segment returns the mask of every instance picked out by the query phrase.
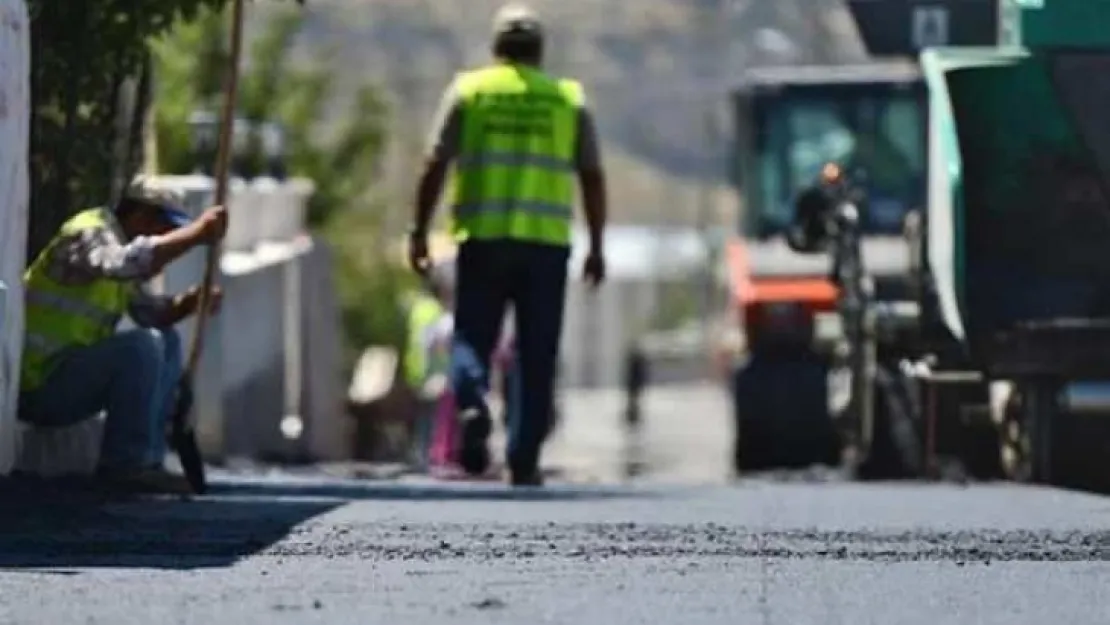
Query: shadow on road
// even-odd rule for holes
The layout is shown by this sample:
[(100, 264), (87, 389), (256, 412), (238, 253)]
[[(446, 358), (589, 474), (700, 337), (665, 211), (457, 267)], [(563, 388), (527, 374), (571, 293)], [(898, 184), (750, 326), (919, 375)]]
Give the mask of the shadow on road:
[(287, 536), (296, 525), (336, 507), (338, 502), (282, 500), (243, 500), (208, 498), (191, 501), (158, 499), (123, 501), (108, 501), (85, 497), (55, 495), (46, 499), (4, 502), (0, 508), (0, 569), (49, 569), (109, 567), (168, 569), (191, 569), (229, 566), (239, 559), (262, 551)]
[(170, 497), (130, 498), (111, 497), (76, 485), (0, 479), (0, 571), (33, 570), (37, 573), (75, 574), (71, 569), (94, 568), (204, 569), (229, 566), (242, 558), (263, 552), (288, 536), (300, 524), (354, 500), (446, 501), (451, 500), (526, 501), (552, 501), (638, 496), (628, 489), (556, 484), (540, 489), (515, 489), (499, 484), (465, 483), (416, 484), (338, 480), (220, 478), (212, 482), (209, 495), (189, 500)]

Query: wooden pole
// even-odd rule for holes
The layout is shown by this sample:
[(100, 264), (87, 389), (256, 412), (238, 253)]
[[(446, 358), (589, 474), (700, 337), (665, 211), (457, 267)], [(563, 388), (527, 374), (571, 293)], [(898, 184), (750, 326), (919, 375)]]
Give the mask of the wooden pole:
[[(243, 32), (244, 10), (244, 0), (234, 0), (232, 8), (229, 66), (225, 75), (224, 96), (221, 118), (217, 158), (214, 174), (216, 183), (215, 204), (227, 206), (229, 191), (229, 173), (232, 156), (232, 142), (236, 114)], [(209, 313), (210, 294), (219, 265), (220, 245), (215, 244), (208, 246), (206, 266), (202, 282), (194, 332), (185, 375), (192, 379), (195, 375), (202, 354)]]

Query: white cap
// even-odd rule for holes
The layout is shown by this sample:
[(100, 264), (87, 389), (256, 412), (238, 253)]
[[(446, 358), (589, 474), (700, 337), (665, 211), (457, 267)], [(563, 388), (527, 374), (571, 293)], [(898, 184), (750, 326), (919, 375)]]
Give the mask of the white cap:
[(525, 34), (537, 36), (542, 36), (543, 27), (540, 17), (532, 8), (525, 4), (517, 2), (512, 2), (503, 6), (495, 15), (493, 22), (493, 34), (495, 38), (508, 34)]
[(184, 195), (180, 190), (172, 188), (160, 182), (157, 177), (148, 176), (140, 174), (134, 178), (124, 193), (124, 197), (130, 198), (156, 204), (174, 207), (180, 206), (184, 200)]

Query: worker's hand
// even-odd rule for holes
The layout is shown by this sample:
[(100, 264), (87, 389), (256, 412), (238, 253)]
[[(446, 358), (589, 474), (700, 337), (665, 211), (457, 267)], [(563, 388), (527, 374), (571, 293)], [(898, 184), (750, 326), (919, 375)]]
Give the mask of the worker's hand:
[(200, 231), (200, 242), (204, 244), (213, 245), (217, 244), (225, 237), (228, 227), (228, 214), (225, 207), (218, 205), (206, 209), (200, 216), (197, 221)]
[(209, 315), (218, 315), (222, 307), (222, 297), (223, 295), (221, 287), (215, 285), (210, 289), (209, 293), (207, 310)]
[(604, 256), (602, 252), (597, 250), (591, 250), (585, 260), (583, 268), (583, 276), (585, 280), (591, 287), (595, 288), (601, 284), (605, 278), (606, 270)]
[[(207, 313), (214, 316), (220, 312), (222, 305), (222, 290), (219, 286), (213, 285), (210, 290), (207, 302)], [(193, 301), (193, 312), (197, 312), (201, 303), (201, 285), (196, 285), (191, 288), (188, 295)]]
[(422, 276), (427, 276), (431, 267), (431, 263), (428, 250), (427, 234), (419, 231), (413, 231), (410, 235), (408, 248), (409, 264), (413, 271)]

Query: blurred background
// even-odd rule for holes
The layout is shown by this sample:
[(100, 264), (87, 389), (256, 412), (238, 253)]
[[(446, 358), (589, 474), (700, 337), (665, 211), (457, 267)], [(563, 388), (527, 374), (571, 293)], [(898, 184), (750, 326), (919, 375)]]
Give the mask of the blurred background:
[[(303, 5), (275, 0), (249, 3), (234, 158), (233, 226), (221, 268), (229, 290), (229, 310), (211, 331), (217, 334), (203, 375), (210, 387), (202, 406), (206, 450), (215, 462), (236, 456), (304, 461), (391, 457), (390, 445), (368, 442), (393, 436), (359, 430), (364, 419), (349, 419), (353, 404), (379, 404), (371, 414), (400, 412), (388, 398), (405, 334), (404, 295), (415, 287), (402, 246), (429, 121), (453, 73), (489, 61), (490, 25), (498, 0), (309, 0)], [(629, 347), (639, 345), (651, 363), (652, 388), (674, 387), (675, 396), (657, 401), (696, 408), (708, 422), (672, 428), (663, 438), (691, 431), (717, 445), (724, 476), (731, 418), (719, 375), (743, 348), (724, 250), (743, 222), (744, 202), (738, 189), (734, 91), (749, 70), (759, 67), (854, 64), (877, 56), (913, 58), (922, 46), (994, 40), (996, 8), (994, 0), (634, 0), (533, 0), (550, 33), (547, 69), (583, 81), (599, 127), (610, 186), (609, 282), (595, 295), (576, 284), (569, 293), (563, 345), (561, 387), (571, 415), (602, 414), (617, 429)], [(157, 173), (188, 192), (193, 210), (210, 198), (216, 126), (228, 53), (226, 3), (213, 0), (165, 0), (137, 12), (126, 3), (30, 1), (32, 68), (30, 235), (25, 256), (32, 258), (69, 213), (112, 197), (135, 170)], [(166, 275), (163, 286), (173, 291), (196, 280), (204, 261), (195, 254)], [(932, 28), (922, 28), (921, 15), (939, 13)]]

